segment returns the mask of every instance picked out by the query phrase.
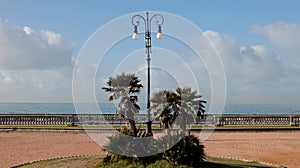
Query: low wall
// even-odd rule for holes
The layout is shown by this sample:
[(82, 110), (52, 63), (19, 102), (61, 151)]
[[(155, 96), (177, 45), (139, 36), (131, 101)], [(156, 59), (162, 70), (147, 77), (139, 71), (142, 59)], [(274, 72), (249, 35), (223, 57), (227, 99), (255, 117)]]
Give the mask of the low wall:
[[(0, 125), (105, 125), (109, 124), (116, 125), (124, 125), (127, 121), (114, 114), (0, 114)], [(211, 114), (207, 115), (201, 116), (195, 118), (193, 125), (206, 125), (227, 126), (231, 125), (242, 126), (298, 126), (300, 125), (300, 115), (290, 114), (271, 114), (273, 115), (265, 114), (222, 114), (224, 115), (216, 114)], [(144, 113), (135, 115), (135, 120), (137, 124), (141, 124), (147, 122), (147, 117)], [(157, 126), (160, 123), (156, 120), (152, 123)]]
[(265, 115), (258, 114), (246, 114), (242, 115), (242, 114), (235, 115), (231, 114), (227, 114), (220, 116), (216, 116), (216, 124), (220, 126), (227, 125), (251, 125), (270, 126), (299, 126), (300, 124), (300, 115), (290, 114), (263, 114)]
[(60, 114), (62, 115), (42, 114), (0, 114), (0, 125), (67, 125), (73, 122), (74, 115), (68, 115)]

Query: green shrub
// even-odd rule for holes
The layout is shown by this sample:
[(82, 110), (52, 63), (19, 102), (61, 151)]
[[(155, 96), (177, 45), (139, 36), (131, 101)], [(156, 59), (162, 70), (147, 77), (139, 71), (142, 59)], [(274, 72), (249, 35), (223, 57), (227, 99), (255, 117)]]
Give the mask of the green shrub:
[[(157, 153), (158, 149), (158, 144), (157, 146), (158, 141), (152, 137), (136, 137), (128, 136), (128, 129), (124, 128), (119, 130), (121, 131), (115, 135), (110, 137), (109, 138), (109, 142), (105, 147), (104, 145), (104, 150), (108, 151), (111, 154), (104, 160), (107, 162), (115, 162), (121, 160), (127, 160), (137, 162), (139, 162), (145, 165), (149, 163), (153, 163), (160, 158), (161, 158), (161, 155), (157, 154), (158, 155), (152, 155), (150, 154)], [(140, 156), (145, 156), (143, 157), (138, 157)], [(141, 134), (139, 133), (139, 135), (143, 135)]]
[[(204, 146), (205, 145), (200, 144), (200, 142), (198, 138), (192, 135), (184, 136), (180, 133), (176, 132), (174, 134), (174, 132), (168, 136), (163, 137), (160, 139), (161, 143), (161, 144), (166, 150), (162, 153), (163, 159), (164, 159), (174, 164), (175, 165), (185, 165), (193, 167), (197, 167), (203, 163), (205, 159)], [(178, 141), (179, 139), (179, 142), (170, 148), (169, 148), (171, 143), (171, 145)]]
[[(169, 165), (172, 167), (182, 165), (193, 167), (197, 167), (203, 163), (205, 158), (204, 150), (204, 146), (202, 145), (197, 137), (190, 135), (187, 136), (179, 132), (174, 131), (158, 139), (151, 137), (143, 138), (145, 137), (134, 137), (119, 133), (113, 136), (109, 137), (109, 143), (103, 148), (111, 154), (105, 158), (103, 162), (108, 165), (115, 164), (119, 165), (121, 167), (125, 166), (125, 164), (138, 166), (140, 165), (147, 166), (169, 168), (165, 165)], [(157, 152), (162, 151), (164, 152), (154, 155), (149, 155)], [(137, 157), (139, 156), (146, 156), (144, 157)]]

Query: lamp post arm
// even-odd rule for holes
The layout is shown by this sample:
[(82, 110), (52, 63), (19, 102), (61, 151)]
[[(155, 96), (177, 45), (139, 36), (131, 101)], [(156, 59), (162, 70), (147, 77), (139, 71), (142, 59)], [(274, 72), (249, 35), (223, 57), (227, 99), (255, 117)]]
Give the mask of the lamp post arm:
[(137, 26), (139, 26), (140, 22), (139, 20), (142, 19), (144, 21), (145, 27), (145, 32), (146, 30), (146, 19), (141, 15), (134, 15), (132, 18), (132, 25)]
[(149, 29), (151, 30), (151, 24), (153, 19), (155, 18), (156, 20), (156, 25), (162, 25), (164, 22), (164, 17), (163, 16), (159, 14), (157, 14), (153, 15), (150, 19), (150, 25)]
[(139, 26), (140, 22), (139, 20), (142, 19), (144, 21), (145, 27), (145, 32), (150, 31), (151, 31), (151, 24), (153, 19), (156, 19), (156, 25), (162, 25), (164, 22), (164, 17), (162, 15), (158, 14), (153, 15), (149, 20), (148, 18), (148, 14), (149, 14), (147, 11), (147, 19), (143, 17), (144, 16), (137, 14), (139, 15), (134, 15), (132, 18), (132, 25), (137, 26)]

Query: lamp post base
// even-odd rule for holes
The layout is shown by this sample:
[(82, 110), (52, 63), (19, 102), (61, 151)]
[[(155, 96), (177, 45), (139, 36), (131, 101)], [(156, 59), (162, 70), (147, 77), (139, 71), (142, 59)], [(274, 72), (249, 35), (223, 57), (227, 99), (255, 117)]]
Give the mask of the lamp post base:
[(153, 136), (152, 130), (152, 126), (150, 125), (152, 125), (152, 121), (147, 121), (146, 124), (146, 135), (144, 136)]

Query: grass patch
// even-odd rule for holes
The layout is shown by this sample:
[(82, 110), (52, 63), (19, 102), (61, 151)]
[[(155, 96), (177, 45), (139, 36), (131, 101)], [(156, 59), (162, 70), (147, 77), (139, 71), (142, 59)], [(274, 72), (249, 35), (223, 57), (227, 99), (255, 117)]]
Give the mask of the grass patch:
[(262, 168), (272, 168), (272, 166), (252, 161), (246, 161), (238, 160), (223, 158), (214, 157), (208, 156), (207, 159), (205, 167), (210, 168), (247, 168), (251, 167)]
[(42, 168), (40, 167), (47, 168), (59, 168), (63, 167), (82, 168), (94, 168), (102, 159), (102, 157), (100, 156), (84, 156), (80, 157), (75, 157), (67, 158), (53, 159), (49, 160), (41, 161), (20, 166), (17, 168)]

